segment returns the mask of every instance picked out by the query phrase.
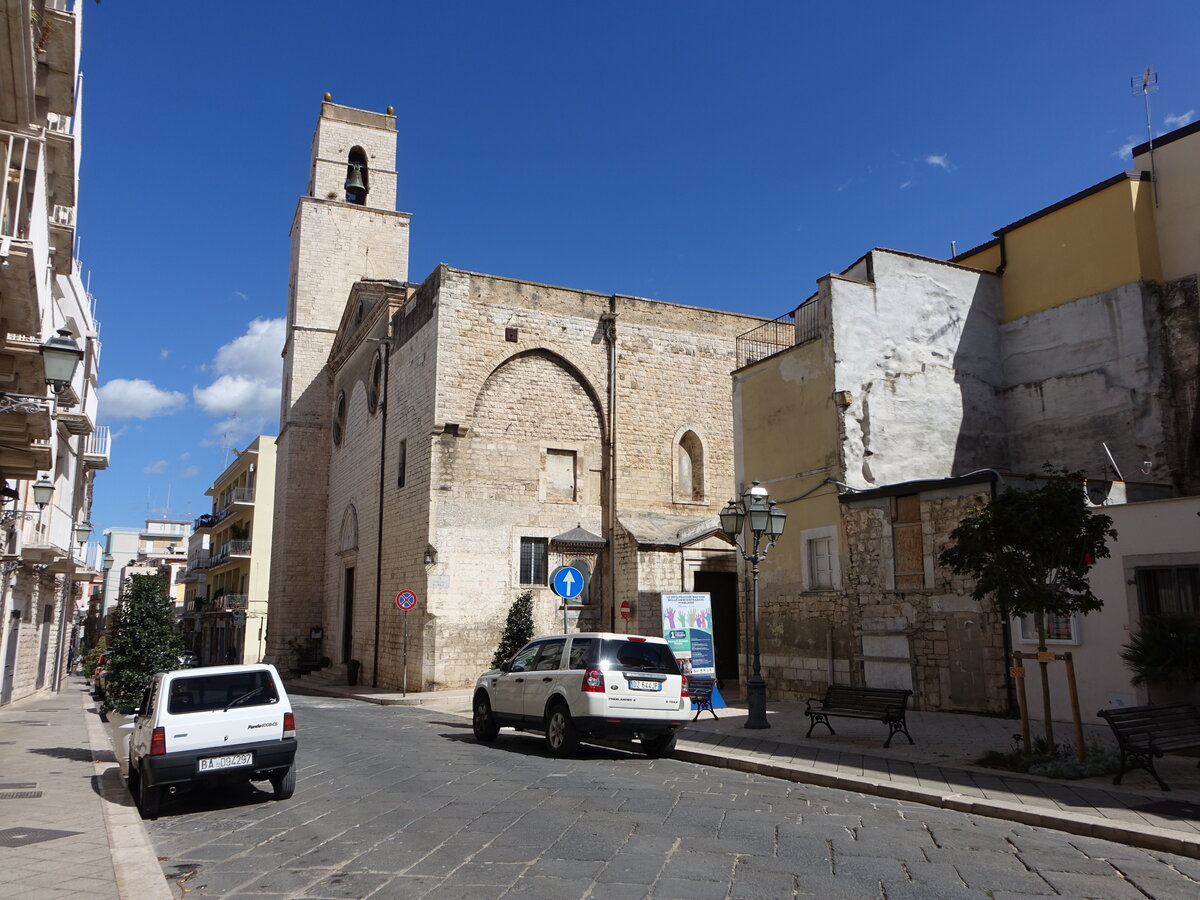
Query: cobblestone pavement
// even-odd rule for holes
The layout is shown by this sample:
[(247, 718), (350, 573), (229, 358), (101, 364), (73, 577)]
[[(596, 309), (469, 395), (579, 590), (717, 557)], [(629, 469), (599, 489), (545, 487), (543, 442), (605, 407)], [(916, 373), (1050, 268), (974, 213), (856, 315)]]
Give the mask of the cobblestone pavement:
[(1200, 861), (961, 813), (669, 760), (650, 761), (636, 754), (585, 746), (574, 760), (554, 760), (536, 737), (504, 731), (492, 746), (476, 744), (465, 719), (420, 707), (379, 707), (345, 700), (296, 696), (301, 774), (294, 799), (279, 804), (253, 788), (179, 797), (147, 828), (166, 875), (179, 896), (245, 898), (603, 898), (923, 898), (989, 897), (1194, 898), (1200, 895)]

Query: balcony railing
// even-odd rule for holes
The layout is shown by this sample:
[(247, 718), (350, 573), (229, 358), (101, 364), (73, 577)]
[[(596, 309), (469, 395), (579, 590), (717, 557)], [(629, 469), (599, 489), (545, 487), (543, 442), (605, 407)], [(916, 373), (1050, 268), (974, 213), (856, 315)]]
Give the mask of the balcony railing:
[(239, 487), (231, 490), (228, 495), (227, 503), (253, 503), (255, 499), (255, 489), (250, 487)]
[(207, 553), (203, 553), (188, 561), (188, 572), (209, 569), (211, 556)]
[(793, 312), (766, 323), (736, 338), (737, 367), (741, 368), (794, 346), (798, 346), (821, 338), (820, 307), (815, 297), (805, 302)]
[(0, 132), (0, 154), (3, 158), (5, 176), (0, 184), (0, 237), (28, 240), (33, 198), (34, 168), (39, 157), (39, 146), (28, 137), (7, 132)]
[(226, 546), (228, 555), (235, 556), (247, 556), (251, 554), (252, 541), (248, 540), (232, 540)]
[(246, 609), (248, 599), (248, 595), (244, 594), (227, 594), (222, 598), (225, 602), (225, 608), (230, 610), (239, 609)]

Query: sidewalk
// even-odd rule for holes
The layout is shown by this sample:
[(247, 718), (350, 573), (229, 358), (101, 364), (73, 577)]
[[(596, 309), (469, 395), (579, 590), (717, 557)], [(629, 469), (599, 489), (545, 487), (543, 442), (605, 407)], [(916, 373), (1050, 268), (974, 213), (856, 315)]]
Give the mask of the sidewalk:
[[(853, 719), (834, 719), (835, 736), (819, 725), (809, 739), (803, 702), (769, 702), (769, 730), (745, 730), (746, 708), (735, 704), (703, 715), (681, 732), (674, 758), (872, 795), (1008, 820), (1200, 859), (1200, 771), (1196, 758), (1172, 754), (1156, 761), (1156, 768), (1172, 790), (1163, 792), (1144, 769), (1125, 773), (1122, 786), (1111, 785), (1111, 776), (1065, 781), (1011, 773), (975, 766), (973, 761), (989, 750), (1008, 751), (1021, 726), (1017, 720), (937, 712), (909, 712), (908, 723), (914, 745), (900, 735), (884, 750), (887, 728), (880, 723)], [(430, 705), (448, 713), (470, 718), (470, 690), (403, 694), (370, 688), (296, 683), (295, 692), (319, 693), (384, 704)], [(1085, 726), (1085, 740), (1115, 745), (1107, 726)], [(1074, 743), (1073, 726), (1055, 722), (1055, 740)], [(1040, 735), (1039, 723), (1034, 723), (1033, 736)]]
[(172, 896), (137, 812), (126, 790), (104, 725), (100, 721), (82, 678), (70, 677), (60, 694), (46, 694), (18, 701), (0, 709), (0, 896), (36, 900), (85, 897), (94, 900), (166, 900)]

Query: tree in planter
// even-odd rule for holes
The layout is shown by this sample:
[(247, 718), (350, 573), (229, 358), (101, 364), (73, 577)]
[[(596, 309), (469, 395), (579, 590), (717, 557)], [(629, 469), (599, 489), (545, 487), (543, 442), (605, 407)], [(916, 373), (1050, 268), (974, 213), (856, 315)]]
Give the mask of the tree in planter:
[(184, 642), (176, 630), (173, 607), (164, 577), (149, 575), (131, 575), (126, 581), (108, 633), (110, 653), (106, 662), (106, 686), (103, 711), (137, 706), (146, 687), (155, 673), (177, 669)]
[(533, 633), (532, 605), (533, 597), (532, 591), (525, 591), (519, 595), (510, 608), (500, 642), (491, 664), (493, 668), (497, 668), (504, 662), (510, 659), (527, 643), (532, 639)]
[[(1065, 616), (1099, 610), (1103, 602), (1092, 593), (1087, 574), (1096, 559), (1110, 556), (1107, 540), (1117, 538), (1110, 516), (1094, 513), (1086, 501), (1084, 474), (1044, 465), (1048, 476), (1038, 487), (1024, 490), (1009, 488), (993, 498), (983, 509), (970, 510), (950, 536), (952, 544), (939, 555), (939, 562), (957, 574), (971, 576), (976, 582), (971, 596), (981, 602), (990, 595), (1005, 617), (1030, 616), (1036, 625), (1039, 652), (1046, 652), (1046, 623), (1048, 615)], [(1054, 744), (1046, 662), (1040, 662), (1046, 742)]]
[(1143, 618), (1138, 630), (1122, 649), (1121, 657), (1133, 673), (1132, 684), (1169, 688), (1178, 685), (1188, 686), (1200, 682), (1200, 622), (1190, 615), (1172, 614), (1160, 614)]

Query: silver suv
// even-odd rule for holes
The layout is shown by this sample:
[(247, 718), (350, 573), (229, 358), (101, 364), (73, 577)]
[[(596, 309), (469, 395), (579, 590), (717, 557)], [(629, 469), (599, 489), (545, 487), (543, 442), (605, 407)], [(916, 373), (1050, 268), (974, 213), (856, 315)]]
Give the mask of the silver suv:
[(677, 733), (691, 718), (686, 681), (668, 644), (662, 638), (606, 633), (548, 635), (532, 641), (498, 669), (487, 672), (478, 678), (473, 697), (473, 731), (480, 742), (492, 742), (502, 726), (544, 732), (547, 747), (556, 756), (571, 754), (583, 738), (638, 739), (647, 755), (656, 759), (673, 751)]

